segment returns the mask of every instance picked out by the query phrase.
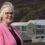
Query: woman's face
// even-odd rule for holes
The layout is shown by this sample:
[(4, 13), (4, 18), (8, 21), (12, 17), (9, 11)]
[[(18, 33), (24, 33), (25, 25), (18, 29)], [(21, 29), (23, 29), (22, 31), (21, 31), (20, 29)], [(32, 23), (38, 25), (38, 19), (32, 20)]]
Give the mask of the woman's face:
[(6, 23), (11, 23), (12, 22), (14, 17), (12, 8), (8, 7), (4, 8), (2, 11), (2, 15), (3, 21), (8, 22)]

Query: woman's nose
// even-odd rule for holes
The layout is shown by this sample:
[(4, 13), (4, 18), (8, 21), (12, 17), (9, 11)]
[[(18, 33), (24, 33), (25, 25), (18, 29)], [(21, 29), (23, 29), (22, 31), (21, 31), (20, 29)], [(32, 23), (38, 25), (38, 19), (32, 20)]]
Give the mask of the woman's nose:
[(10, 16), (12, 16), (12, 14), (7, 15)]

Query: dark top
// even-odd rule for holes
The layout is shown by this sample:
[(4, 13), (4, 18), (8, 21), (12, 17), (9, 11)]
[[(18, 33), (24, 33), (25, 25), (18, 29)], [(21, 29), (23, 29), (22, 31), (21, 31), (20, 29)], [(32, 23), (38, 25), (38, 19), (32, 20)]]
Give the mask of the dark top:
[(17, 45), (21, 45), (21, 40), (20, 39), (13, 30), (14, 29), (10, 30), (10, 31), (15, 39), (16, 39)]

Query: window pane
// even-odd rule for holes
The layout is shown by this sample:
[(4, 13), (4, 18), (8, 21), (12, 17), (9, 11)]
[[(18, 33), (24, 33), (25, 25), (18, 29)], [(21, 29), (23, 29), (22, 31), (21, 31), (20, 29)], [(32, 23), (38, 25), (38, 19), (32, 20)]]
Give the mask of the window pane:
[(22, 30), (25, 31), (26, 31), (26, 26), (22, 26)]

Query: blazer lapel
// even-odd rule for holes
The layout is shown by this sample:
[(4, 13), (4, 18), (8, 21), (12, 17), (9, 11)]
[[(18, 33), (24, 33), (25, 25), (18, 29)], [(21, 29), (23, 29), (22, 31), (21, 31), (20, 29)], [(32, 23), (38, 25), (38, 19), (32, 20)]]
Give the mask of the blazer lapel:
[(14, 31), (20, 39), (21, 40), (21, 44), (23, 45), (23, 41), (21, 37), (20, 36), (20, 35), (15, 27), (12, 26), (12, 27)]

